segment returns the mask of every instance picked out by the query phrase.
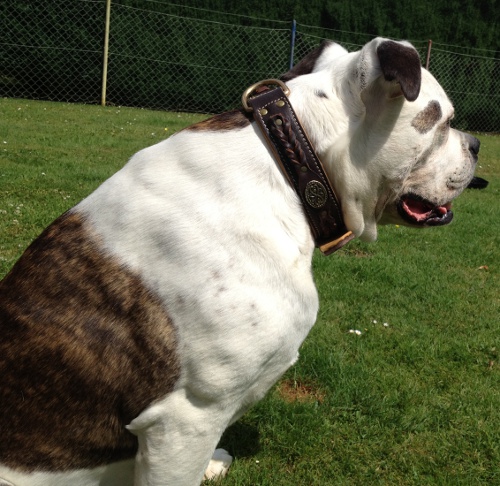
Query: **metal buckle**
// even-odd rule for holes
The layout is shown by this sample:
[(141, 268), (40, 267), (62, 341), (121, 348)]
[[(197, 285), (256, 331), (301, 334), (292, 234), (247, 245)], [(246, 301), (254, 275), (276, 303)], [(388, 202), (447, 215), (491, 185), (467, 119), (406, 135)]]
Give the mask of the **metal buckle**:
[(252, 107), (248, 106), (248, 101), (250, 97), (259, 87), (263, 86), (276, 85), (280, 87), (283, 91), (286, 96), (290, 95), (290, 90), (285, 83), (278, 79), (267, 79), (258, 82), (252, 85), (243, 92), (242, 99), (242, 104), (244, 109), (248, 112), (253, 112)]

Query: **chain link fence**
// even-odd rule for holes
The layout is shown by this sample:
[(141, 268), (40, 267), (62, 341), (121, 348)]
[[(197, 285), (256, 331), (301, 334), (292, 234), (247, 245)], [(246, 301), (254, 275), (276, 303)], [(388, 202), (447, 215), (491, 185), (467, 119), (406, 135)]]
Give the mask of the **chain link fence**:
[[(85, 103), (101, 103), (104, 95), (108, 104), (178, 111), (215, 113), (239, 106), (241, 93), (251, 84), (263, 78), (277, 77), (289, 69), (292, 55), (291, 43), (292, 23), (241, 16), (150, 0), (113, 0), (110, 13), (109, 46), (106, 56), (105, 29), (106, 0), (1, 0), (0, 9), (0, 96)], [(442, 84), (456, 106), (455, 127), (473, 131), (500, 132), (500, 59), (492, 52), (435, 44), (431, 52), (430, 70)], [(357, 50), (372, 38), (364, 34), (323, 29), (298, 23), (296, 29), (293, 56), (295, 64), (324, 38), (334, 39), (349, 50)], [(413, 41), (425, 64), (428, 41)], [(103, 91), (103, 68), (105, 56), (107, 61), (106, 83)]]

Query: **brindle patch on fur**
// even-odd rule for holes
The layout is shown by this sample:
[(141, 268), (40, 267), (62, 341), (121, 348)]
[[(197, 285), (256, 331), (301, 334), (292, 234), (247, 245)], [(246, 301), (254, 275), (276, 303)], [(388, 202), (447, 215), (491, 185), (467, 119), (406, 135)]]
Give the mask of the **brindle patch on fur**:
[(438, 123), (442, 116), (442, 112), (441, 107), (438, 101), (433, 100), (429, 102), (425, 109), (419, 112), (413, 119), (411, 124), (419, 133), (424, 134), (428, 132)]
[(10, 467), (25, 470), (65, 470), (73, 468), (88, 468), (133, 457), (137, 449), (137, 438), (124, 428), (134, 418), (154, 401), (163, 397), (172, 390), (179, 376), (174, 328), (159, 299), (145, 287), (140, 278), (101, 251), (96, 238), (85, 228), (85, 223), (77, 213), (69, 212), (59, 218), (36, 239), (0, 284), (0, 462)]
[(210, 131), (231, 130), (244, 128), (250, 124), (252, 119), (252, 115), (242, 110), (235, 110), (216, 115), (186, 128), (186, 130), (193, 131)]

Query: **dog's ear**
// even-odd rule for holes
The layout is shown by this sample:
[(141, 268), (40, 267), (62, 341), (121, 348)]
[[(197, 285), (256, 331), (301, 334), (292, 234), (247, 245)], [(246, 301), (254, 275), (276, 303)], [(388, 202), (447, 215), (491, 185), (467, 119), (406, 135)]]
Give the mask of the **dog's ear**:
[(323, 40), (319, 46), (312, 51), (308, 53), (305, 57), (288, 72), (280, 76), (280, 79), (285, 82), (289, 81), (297, 77), (302, 75), (309, 74), (313, 71), (315, 67), (317, 62), (324, 50), (334, 43), (327, 40)]
[(382, 72), (385, 80), (391, 82), (395, 81), (400, 85), (402, 93), (408, 101), (415, 101), (419, 95), (421, 82), (421, 65), (418, 53), (414, 47), (393, 41), (388, 40), (380, 43), (377, 49), (377, 54)]
[(403, 96), (409, 101), (415, 101), (419, 95), (421, 83), (421, 62), (417, 51), (412, 45), (404, 41), (398, 42), (381, 38), (376, 38), (364, 46), (360, 54), (357, 71), (357, 77), (361, 93), (382, 76), (383, 78), (388, 97), (392, 98)]

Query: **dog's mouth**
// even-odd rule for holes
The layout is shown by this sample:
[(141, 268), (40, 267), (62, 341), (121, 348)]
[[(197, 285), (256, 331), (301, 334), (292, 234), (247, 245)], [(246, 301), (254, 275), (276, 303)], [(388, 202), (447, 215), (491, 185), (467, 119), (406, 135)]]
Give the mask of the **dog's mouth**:
[(397, 208), (400, 215), (405, 221), (413, 225), (424, 226), (436, 226), (445, 225), (451, 222), (453, 218), (453, 213), (451, 210), (451, 202), (441, 205), (436, 205), (425, 199), (414, 194), (407, 194), (402, 196), (397, 204)]

